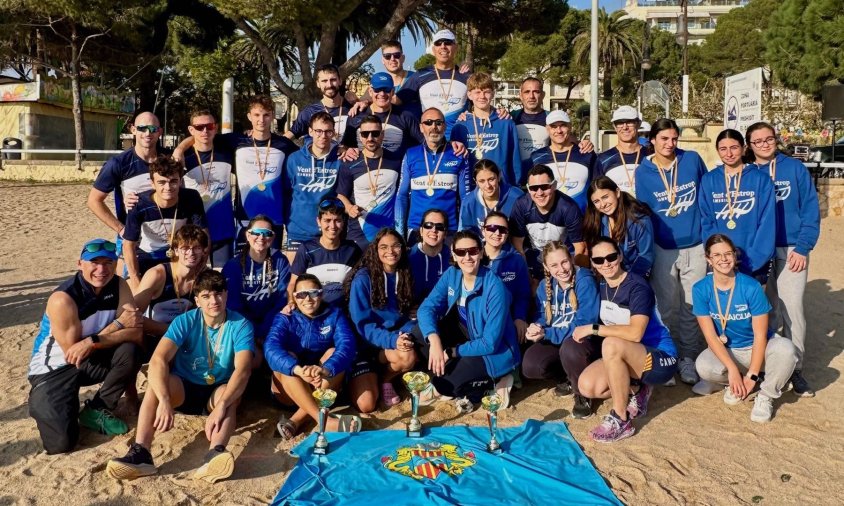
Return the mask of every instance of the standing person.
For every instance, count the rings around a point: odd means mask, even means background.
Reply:
[[[770,261],[774,253],[776,229],[776,207],[773,184],[770,176],[743,162],[745,143],[741,133],[732,129],[726,129],[717,135],[716,148],[723,163],[701,177],[700,209],[702,229],[702,237],[709,237],[717,233],[726,234],[738,248],[738,265],[740,272],[754,277],[762,283],[767,280]]]
[[[650,281],[659,305],[659,312],[670,329],[679,351],[679,370],[683,383],[694,385],[699,379],[694,367],[694,361],[703,346],[703,338],[691,310],[692,299],[691,295],[692,285],[706,274],[706,264],[703,251],[698,193],[701,179],[707,169],[697,152],[678,149],[679,128],[672,119],[659,119],[653,124],[650,134],[655,153],[645,158],[637,170],[635,184],[637,198],[651,209],[654,232],[654,260]]]
[[[139,194],[137,203],[127,216],[125,229],[123,233],[124,243],[124,258],[126,265],[127,281],[134,292],[138,291],[141,278],[148,270],[156,265],[167,262],[173,255],[172,249],[176,232],[183,226],[189,223],[202,227],[207,235],[208,226],[202,199],[197,191],[182,187],[182,165],[171,157],[162,155],[151,164],[149,176],[152,182],[153,189]]]
[[[660,319],[653,291],[645,279],[635,274],[626,272],[622,265],[620,248],[611,238],[601,238],[591,249],[591,262],[601,279],[599,288],[600,302],[600,323],[578,326],[571,336],[577,340],[590,336],[602,336],[601,352],[602,358],[589,365],[579,378],[579,387],[582,394],[591,399],[612,399],[612,409],[599,425],[589,432],[590,438],[597,442],[610,443],[631,436],[635,431],[632,420],[646,415],[653,385],[660,385],[672,378],[677,369],[677,352],[668,330]],[[635,382],[639,384],[638,390],[631,389]]]
[[[526,175],[533,165],[531,158],[532,153],[548,146],[550,141],[550,137],[546,125],[547,112],[543,107],[545,94],[542,80],[535,77],[527,77],[522,82],[520,88],[520,100],[523,107],[510,113],[516,126],[519,143],[520,157],[522,161],[522,174]],[[520,180],[517,184],[523,184],[524,180]]]
[[[124,457],[108,460],[105,473],[116,480],[128,480],[157,473],[150,451],[155,432],[166,432],[173,428],[175,416],[174,409],[191,415],[208,413],[204,433],[209,442],[209,450],[192,477],[212,483],[230,477],[234,470],[234,456],[225,448],[236,427],[236,411],[250,376],[254,344],[251,324],[238,313],[226,310],[226,281],[222,274],[213,270],[205,270],[197,279],[194,289],[194,296],[197,308],[176,318],[154,351],[149,368],[149,387],[141,405],[135,439]]]
[[[624,105],[613,111],[612,120],[613,127],[617,135],[617,143],[615,147],[607,150],[598,155],[598,170],[596,175],[604,175],[612,179],[621,190],[635,197],[635,174],[640,162],[648,155],[647,149],[638,142],[638,130],[641,124],[638,112],[634,107]]]
[[[738,251],[734,243],[725,234],[715,234],[708,238],[705,246],[707,262],[712,267],[712,274],[706,276],[695,284],[693,289],[694,311],[708,346],[696,359],[697,371],[703,379],[692,390],[699,394],[708,394],[720,390],[722,385],[728,385],[724,392],[724,402],[730,405],[740,404],[759,385],[759,390],[750,417],[751,421],[762,423],[771,421],[773,410],[773,399],[778,399],[794,370],[797,359],[797,350],[792,342],[769,331],[768,314],[771,308],[759,283],[750,276],[736,272]]]
[[[401,159],[383,149],[385,131],[380,119],[372,115],[366,115],[360,124],[359,133],[363,148],[355,160],[342,163],[338,174],[337,191],[338,197],[345,205],[350,219],[347,237],[355,242],[364,249],[382,227],[392,227],[395,221],[395,210],[396,195],[401,167]]]
[[[31,386],[28,402],[30,416],[35,419],[43,446],[48,454],[73,452],[79,437],[79,425],[109,435],[119,435],[128,432],[127,424],[112,414],[124,392],[134,380],[141,365],[142,317],[135,307],[131,291],[126,282],[115,274],[117,260],[116,245],[103,239],[95,239],[84,244],[80,255],[77,274],[63,283],[49,296],[38,334],[35,339],[28,370],[28,379]],[[79,387],[103,383],[91,401],[79,412]]]
[[[461,202],[469,191],[469,171],[467,159],[456,155],[451,145],[445,141],[446,137],[444,133],[445,122],[441,110],[431,107],[423,112],[420,128],[425,137],[425,144],[409,149],[404,157],[395,211],[395,229],[408,239],[408,244],[414,244],[416,239],[411,232],[421,225],[421,215],[428,209],[436,208],[445,211],[448,216],[448,228],[453,231],[458,229],[458,213]]]
[[[284,137],[293,140],[309,134],[308,130],[311,126],[311,119],[317,112],[324,112],[333,118],[333,125],[336,138],[341,138],[346,128],[346,124],[352,104],[345,99],[341,92],[342,85],[339,68],[332,64],[326,64],[315,69],[316,84],[322,95],[320,101],[303,108],[299,113],[296,119],[291,125],[289,130],[284,133]]]
[[[767,172],[775,187],[776,211],[776,244],[771,274],[775,279],[766,283],[766,293],[773,309],[769,322],[773,331],[781,331],[783,336],[792,340],[797,350],[798,360],[790,381],[795,394],[802,397],[813,397],[816,393],[802,374],[806,332],[803,300],[808,278],[809,255],[816,245],[820,231],[820,213],[817,194],[810,174],[802,163],[777,151],[775,130],[769,123],[759,122],[750,126],[746,133],[746,140],[751,149],[750,158],[763,173]]]
[[[523,343],[525,338],[531,294],[530,277],[527,264],[524,257],[515,250],[508,240],[509,226],[507,216],[497,211],[492,211],[486,217],[482,225],[485,257],[489,260],[488,268],[502,280],[512,299],[511,313],[519,342]]]
[[[404,69],[403,66],[405,62],[405,56],[401,42],[394,39],[386,42],[381,45],[381,51],[382,63],[387,73],[393,81],[395,94],[399,92],[409,77],[416,72]]]
[[[542,249],[542,260],[546,273],[535,292],[535,313],[526,332],[526,339],[532,343],[524,353],[522,372],[527,379],[553,379],[559,382],[554,392],[562,396],[574,394],[573,417],[580,419],[592,415],[592,401],[581,394],[578,384],[579,378],[588,365],[601,357],[601,337],[588,335],[574,338],[573,333],[577,327],[597,323],[599,319],[599,306],[600,300],[594,275],[589,268],[576,268],[568,248],[561,242],[551,241]]]
[[[625,270],[647,278],[653,265],[654,249],[653,251],[654,236],[650,209],[626,192],[622,192],[613,180],[606,176],[602,176],[592,181],[587,192],[589,203],[583,223],[583,234],[587,244],[593,244],[602,236],[609,236],[620,245],[623,256],[623,266]]]
[[[444,247],[448,233],[448,216],[444,211],[437,209],[427,209],[421,217],[422,222],[417,232],[420,240],[410,248],[409,259],[413,280],[414,306],[418,306],[437,283],[449,265],[449,253],[448,248]]]
[[[184,152],[184,163],[186,170],[183,181],[185,187],[196,190],[201,196],[204,206],[211,236],[211,251],[210,260],[212,268],[221,268],[232,255],[235,235],[234,211],[232,201],[231,177],[233,165],[233,152],[225,146],[218,148],[214,142],[218,124],[209,110],[198,110],[191,114],[188,130],[194,141],[193,148]]]
[[[479,233],[485,219],[492,212],[500,212],[509,218],[516,201],[525,193],[517,187],[509,185],[506,181],[502,180],[499,168],[494,162],[484,159],[474,164],[473,175],[476,188],[470,192],[461,204],[460,217],[460,230],[469,229]]]
[[[413,305],[413,280],[404,239],[392,229],[382,228],[367,248],[363,257],[347,279],[345,285],[349,306],[349,313],[355,329],[361,338],[357,357],[352,367],[349,384],[351,400],[361,412],[368,413],[376,408],[379,392],[384,405],[388,408],[402,402],[392,383],[396,376],[413,368],[417,360],[411,332],[416,322],[408,317]]]
[[[467,112],[464,119],[458,120],[451,134],[451,139],[465,145],[468,152],[469,164],[473,166],[482,159],[491,161],[499,167],[504,181],[511,185],[518,185],[524,178],[519,150],[518,135],[515,124],[511,118],[502,119],[492,107],[495,84],[491,76],[485,73],[477,73],[470,76],[467,81],[468,96],[472,103],[471,112]]]
[[[581,212],[585,212],[586,204],[586,190],[594,174],[597,161],[595,153],[591,152],[584,152],[579,146],[575,145],[571,137],[571,121],[568,115],[559,109],[549,113],[546,118],[546,124],[550,139],[550,145],[531,154],[531,160],[534,165],[544,165],[550,168],[559,190],[575,200],[580,208]]]

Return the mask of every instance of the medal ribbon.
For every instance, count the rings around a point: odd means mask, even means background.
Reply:
[[[430,172],[430,168],[427,155],[428,151],[426,146],[423,146],[424,154],[424,159],[426,168],[427,180],[428,184],[427,185],[429,189],[432,189],[435,176],[436,176],[445,153],[445,147],[443,144],[439,158],[436,163],[433,174]],[[440,148],[438,148],[437,151],[438,153]],[[433,155],[436,156],[436,151]]]
[[[209,184],[211,176],[213,170],[214,156],[214,150],[212,146],[212,148],[210,160],[207,175],[206,174],[204,166],[200,154],[195,145],[193,147],[199,166],[200,172],[202,176],[202,183],[205,190],[207,193],[209,190]]]
[[[677,161],[676,157],[668,167],[664,168],[659,165],[654,157],[653,161],[658,169],[659,174],[666,189],[667,195],[669,202],[669,209],[673,208],[676,197],[677,179],[677,175],[679,171],[677,168]],[[665,174],[665,170],[673,170],[672,181],[670,185]]]
[[[621,162],[624,168],[625,175],[626,175],[632,191],[635,191],[634,181],[634,177],[630,175],[626,162],[624,158],[624,153],[621,152],[620,148],[617,147]],[[635,171],[638,166],[640,160],[640,156],[642,152],[641,146],[637,151],[635,163],[636,167],[633,168],[634,175],[635,177]]]
[[[562,185],[562,192],[567,193],[565,184],[568,165],[571,153],[573,150],[573,146],[568,150],[564,165],[563,171],[560,179],[557,186]],[[553,147],[549,147],[554,163],[554,169],[560,176],[559,170],[557,166],[558,164],[556,155]]]
[[[265,179],[267,172],[268,166],[268,162],[270,150],[271,139],[268,139],[266,148],[263,167],[261,166],[260,157],[260,152],[259,152],[256,139],[252,137],[255,154],[256,159],[255,162],[258,167],[258,175],[261,182]]]
[[[726,337],[726,326],[729,319],[731,303],[733,296],[736,282],[734,277],[732,288],[731,286],[725,310],[722,314],[719,296],[713,277],[713,291],[716,303],[718,318],[721,324],[721,335]],[[724,338],[721,342],[726,342]]]
[[[730,190],[730,177],[728,174],[725,165],[725,184],[726,190],[725,197],[727,201],[728,211],[729,209],[728,219],[732,220],[734,212],[733,210],[734,204],[738,199],[738,194],[740,190],[740,185],[744,167],[741,168],[738,173],[736,179],[736,183],[735,196],[732,196]]]

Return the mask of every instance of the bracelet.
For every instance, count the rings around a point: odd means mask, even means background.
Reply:
[[[117,330],[122,330],[126,328],[118,319],[114,319],[112,323],[117,327]]]

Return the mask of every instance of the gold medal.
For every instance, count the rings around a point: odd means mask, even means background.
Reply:
[[[726,336],[727,335],[722,334],[720,335],[719,336],[719,340],[724,344],[726,344],[728,340]]]
[[[672,217],[676,217],[678,214],[678,212],[676,208],[674,207],[670,207],[668,211],[668,216]]]
[[[730,219],[727,223],[726,225],[728,229],[732,230],[736,228],[736,223],[734,220]]]
[[[481,148],[476,148],[474,151],[475,158],[478,160],[482,159],[483,157],[483,152]]]
[[[434,189],[430,187],[426,190],[426,195],[430,197],[434,195]]]
[[[266,189],[266,185],[262,182],[257,185],[257,187],[259,191],[263,191]]]
[[[171,248],[168,249],[165,254],[168,259],[172,259],[175,255],[174,251],[171,246]]]
[[[205,381],[207,385],[212,385],[215,383],[215,379],[214,375],[209,372],[206,372],[204,376]]]

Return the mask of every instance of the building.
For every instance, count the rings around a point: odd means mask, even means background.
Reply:
[[[718,17],[735,8],[746,5],[750,0],[687,0],[689,43],[700,44],[706,36],[714,32]],[[645,21],[653,28],[676,33],[680,16],[682,12],[683,1],[677,0],[628,0],[623,10],[631,17]]]
[[[545,94],[543,104],[543,108],[547,110],[553,110],[560,109],[568,111],[574,101],[584,100],[588,101],[589,95],[589,88],[588,84],[579,83],[572,88],[570,92],[567,86],[551,83],[544,80],[543,87]],[[520,90],[521,80],[511,81],[498,79],[496,76],[495,81],[497,86],[495,100],[497,106],[501,106],[511,110],[516,109],[521,107],[520,96]]]

